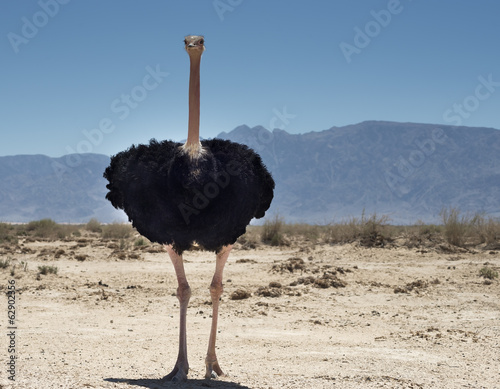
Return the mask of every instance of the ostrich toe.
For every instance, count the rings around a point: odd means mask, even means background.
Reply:
[[[181,363],[177,363],[174,368],[168,375],[163,378],[163,381],[179,382],[183,382],[187,381],[187,375],[189,368],[187,365]]]
[[[215,379],[220,376],[224,376],[225,375],[221,369],[219,365],[217,360],[211,361],[206,360],[206,371],[205,378],[208,379]]]

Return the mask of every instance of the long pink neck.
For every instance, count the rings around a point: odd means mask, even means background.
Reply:
[[[188,131],[188,135],[185,147],[189,149],[199,147],[200,106],[200,71],[201,55],[194,54],[190,56],[190,70],[189,93],[189,110]]]

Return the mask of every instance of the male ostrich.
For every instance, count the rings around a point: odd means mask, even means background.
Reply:
[[[191,292],[184,270],[182,254],[195,243],[206,250],[216,252],[215,272],[210,287],[210,291],[213,308],[212,322],[206,359],[206,378],[215,378],[223,373],[217,361],[215,350],[219,301],[223,290],[222,281],[223,269],[233,245],[239,236],[243,234],[252,218],[262,218],[269,207],[273,198],[274,182],[259,155],[244,145],[220,139],[199,141],[200,89],[200,63],[204,48],[204,36],[186,36],[184,43],[190,59],[189,106],[188,135],[185,144],[168,141],[157,142],[154,138],[148,145],[132,146],[127,150],[112,157],[110,165],[104,172],[104,177],[109,180],[107,198],[115,208],[123,209],[136,229],[150,240],[164,245],[172,261],[178,281],[177,296],[180,303],[180,326],[178,358],[174,368],[165,380],[186,381],[189,368],[187,357],[186,330],[186,314]]]

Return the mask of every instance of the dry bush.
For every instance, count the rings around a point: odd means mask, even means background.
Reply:
[[[14,226],[11,225],[6,223],[0,223],[0,243],[17,243],[18,240],[16,236],[16,232]]]
[[[364,211],[360,219],[353,217],[347,220],[327,225],[314,225],[303,223],[286,223],[283,217],[276,215],[269,219],[261,226],[253,226],[252,234],[259,229],[261,232],[261,242],[275,246],[287,244],[289,238],[300,238],[314,242],[322,241],[328,243],[346,243],[358,240],[364,245],[369,246],[381,246],[395,234],[401,228],[396,226],[388,226],[389,217],[385,215],[379,216],[376,213],[366,218]],[[246,244],[250,235],[248,231],[243,237],[239,239],[239,243]]]
[[[115,223],[111,223],[113,224],[106,225],[102,227],[102,237],[106,239],[121,240],[129,238],[133,232],[133,227],[129,224]]]
[[[401,227],[402,231],[402,236],[406,239],[405,246],[409,248],[418,247],[430,242],[440,242],[442,239],[442,226],[431,224],[426,224],[422,221],[419,220],[415,225]]]
[[[359,240],[362,245],[368,247],[379,246],[383,246],[387,240],[391,237],[389,225],[388,226],[389,217],[386,215],[379,216],[375,213],[368,218],[363,211],[360,219],[352,217],[345,221],[335,224],[329,226],[326,240],[331,243],[346,243]]]
[[[339,223],[329,225],[326,232],[326,241],[330,243],[345,243],[352,242],[358,239],[360,233],[359,228],[359,221],[355,218],[351,218],[345,221],[342,221]]]
[[[58,272],[58,267],[54,266],[50,266],[44,265],[38,267],[39,273],[43,275],[52,274],[57,274]]]
[[[383,246],[385,242],[389,238],[388,229],[387,225],[388,225],[389,218],[387,215],[377,216],[376,212],[371,217],[366,218],[363,211],[363,213],[360,224],[361,228],[360,243],[365,246],[369,247],[378,246]]]
[[[478,237],[481,243],[485,243],[490,246],[493,245],[500,246],[500,219],[496,219],[489,216],[487,220],[485,217],[480,217],[476,225]]]
[[[53,234],[57,227],[56,222],[51,219],[43,219],[36,221],[32,221],[27,224],[25,230],[31,235],[37,237],[47,237]]]
[[[139,237],[139,238],[135,240],[134,245],[134,247],[143,247],[148,245],[148,241],[147,239],[143,237]]]
[[[490,280],[492,280],[496,278],[498,278],[498,272],[491,268],[484,266],[486,267],[481,268],[479,274],[480,276]]]
[[[24,228],[25,233],[30,236],[37,238],[48,239],[62,239],[71,234],[71,232],[75,230],[76,226],[62,225],[57,224],[54,220],[46,218],[36,221],[32,221],[27,224]]]
[[[434,240],[438,237],[442,236],[443,230],[442,226],[431,224],[425,224],[421,221],[417,223],[417,232],[420,237],[424,239],[430,240]]]
[[[263,243],[269,244],[272,246],[279,246],[284,243],[283,228],[285,223],[283,218],[277,214],[273,218],[266,220],[263,226],[262,230],[261,239]]]
[[[443,222],[444,230],[444,237],[449,244],[460,247],[464,247],[468,239],[477,237],[477,232],[482,220],[484,219],[482,215],[478,214],[473,215],[469,214],[461,215],[461,211],[457,208],[451,207],[447,209],[445,207],[440,213]]]
[[[420,225],[418,223],[417,225],[407,226],[404,230],[403,234],[402,234],[405,241],[404,245],[409,248],[412,248],[421,246],[423,242],[423,238],[421,234],[419,233],[419,229]]]
[[[91,232],[97,233],[101,233],[102,231],[102,227],[100,222],[95,218],[91,218],[87,224],[86,223],[85,229]]]

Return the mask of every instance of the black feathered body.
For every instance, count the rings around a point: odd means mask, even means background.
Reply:
[[[123,209],[138,232],[152,241],[164,244],[172,244],[175,250],[180,254],[195,243],[207,250],[218,251],[225,245],[233,244],[245,231],[252,218],[262,218],[269,207],[273,198],[274,182],[270,174],[262,162],[260,156],[246,146],[226,140],[213,139],[201,141],[203,151],[199,157],[193,158],[183,150],[180,143],[169,141],[158,142],[152,139],[149,145],[134,146],[112,157],[110,165],[103,175],[109,181],[107,197],[115,208]]]

